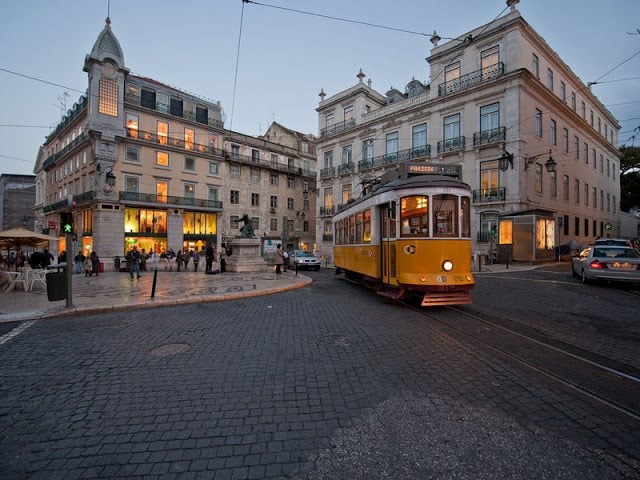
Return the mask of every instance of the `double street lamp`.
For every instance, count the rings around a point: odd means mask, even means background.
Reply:
[[[506,171],[509,167],[513,168],[513,160],[514,154],[504,151],[502,155],[498,160],[498,167],[500,171]],[[553,150],[549,149],[549,157],[544,165],[547,172],[551,173],[556,171],[557,163],[551,155]],[[528,170],[529,166],[533,164],[541,155],[546,155],[543,153],[529,157],[527,156],[524,157],[525,165],[525,170]]]

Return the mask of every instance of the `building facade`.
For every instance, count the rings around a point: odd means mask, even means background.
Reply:
[[[430,82],[410,81],[403,92],[392,88],[384,95],[373,90],[361,70],[355,85],[330,97],[321,91],[317,110],[319,122],[318,161],[319,165],[317,235],[318,250],[330,252],[332,236],[331,215],[343,204],[362,193],[362,188],[402,162],[413,162],[452,167],[473,190],[472,227],[475,252],[494,254],[499,244],[513,260],[537,260],[552,257],[555,246],[571,242],[588,243],[598,236],[616,235],[620,228],[618,205],[620,199],[618,151],[616,147],[620,124],[512,5],[510,13],[442,45],[435,31],[431,40],[433,47],[428,58]]]
[[[83,64],[88,77],[88,88],[41,147],[36,164],[36,212],[42,224],[50,226],[50,233],[60,235],[58,250],[69,250],[59,228],[60,214],[70,212],[74,215],[76,250],[81,249],[86,254],[95,250],[109,269],[116,265],[109,258],[121,257],[135,245],[140,250],[160,252],[167,249],[200,250],[210,243],[220,248],[224,236],[233,236],[239,233],[238,217],[249,213],[259,232],[266,225],[271,225],[271,215],[282,215],[283,220],[290,212],[286,208],[288,197],[303,196],[303,179],[314,178],[315,158],[303,152],[302,144],[312,144],[313,136],[300,143],[298,149],[224,130],[220,103],[188,93],[150,78],[133,75],[125,65],[123,52],[108,20]],[[284,199],[274,213],[267,206],[271,196]],[[265,198],[253,205],[249,191]],[[308,234],[298,236],[308,242],[316,237],[312,229]],[[268,235],[273,236],[282,228],[280,219]],[[258,150],[258,158],[245,153],[246,149]],[[294,223],[292,231],[303,232],[303,226]],[[279,177],[275,184],[269,182],[274,177]]]
[[[33,231],[34,228],[34,220],[33,207],[35,196],[35,175],[2,174],[0,177],[0,230],[5,230],[17,227],[23,227]]]

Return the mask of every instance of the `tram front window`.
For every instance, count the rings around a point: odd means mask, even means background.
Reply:
[[[429,236],[429,201],[427,196],[410,196],[401,199],[401,236]]]

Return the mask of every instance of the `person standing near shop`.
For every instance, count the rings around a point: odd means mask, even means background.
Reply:
[[[133,280],[134,276],[134,271],[138,279],[141,277],[140,268],[140,260],[141,258],[140,253],[137,249],[137,246],[134,245],[130,251],[127,254],[126,258],[129,269],[130,275],[130,279]]]
[[[206,262],[205,269],[205,273],[210,273],[212,272],[212,268],[215,252],[211,242],[210,241],[207,245],[205,252],[205,258]]]
[[[275,253],[275,257],[276,269],[275,273],[278,274],[282,273],[281,269],[284,264],[284,256],[281,248],[281,244],[278,244]]]

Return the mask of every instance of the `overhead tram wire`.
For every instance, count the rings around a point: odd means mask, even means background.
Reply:
[[[242,36],[243,26],[244,8],[245,0],[243,0],[242,5],[240,22],[240,26],[238,38],[236,60],[233,89],[232,100],[231,112],[229,126],[229,130],[232,130],[235,102],[237,83],[239,64],[241,42]]]

